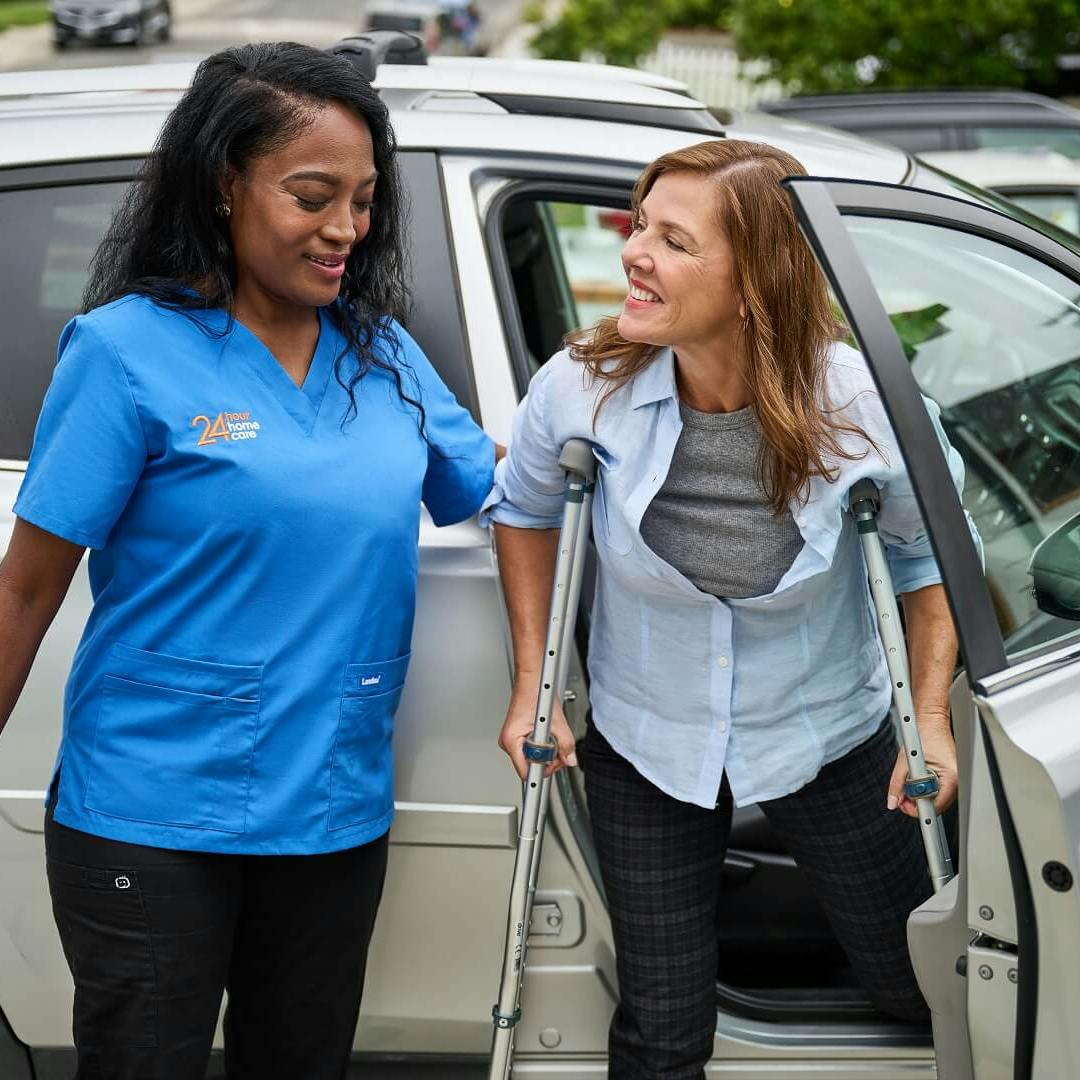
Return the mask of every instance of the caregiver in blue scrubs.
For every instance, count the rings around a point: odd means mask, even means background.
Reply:
[[[229,1078],[338,1079],[346,1069],[358,1012],[366,957],[385,870],[393,801],[391,735],[411,650],[421,501],[438,525],[469,518],[491,488],[495,448],[454,399],[400,323],[407,306],[403,197],[386,110],[367,82],[344,60],[304,46],[285,44],[231,48],[202,62],[95,258],[84,312],[65,328],[16,511],[17,525],[0,573],[0,724],[9,716],[40,642],[87,547],[94,603],[66,689],[63,737],[48,798],[45,847],[54,912],[74,981],[79,1077],[203,1080],[223,990],[227,988],[226,1059]]]

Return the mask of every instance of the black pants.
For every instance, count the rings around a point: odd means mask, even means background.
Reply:
[[[716,1018],[715,980],[718,968],[717,919],[721,872],[732,819],[732,799],[725,783],[717,809],[708,810],[671,798],[646,780],[590,725],[582,749],[590,817],[607,895],[616,948],[620,1000],[609,1034],[609,1077],[613,1080],[700,1080],[712,1052]],[[885,809],[887,783],[898,753],[890,722],[868,741],[825,769],[799,792],[758,805],[808,878],[856,972],[877,1007],[905,1019],[924,1020],[930,1015],[916,983],[906,944],[906,917],[932,893],[918,827],[912,819]]]
[[[230,994],[225,1020],[226,1070],[231,1080],[340,1080],[347,1067],[359,1008],[367,953],[385,874],[388,838],[339,853],[310,856],[232,856],[168,850],[111,841],[64,827],[46,817],[47,868],[54,913],[75,986],[74,1035],[79,1061],[76,1080],[204,1080],[223,989]]]

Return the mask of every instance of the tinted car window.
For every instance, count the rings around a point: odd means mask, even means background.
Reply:
[[[565,335],[577,329],[592,326],[602,316],[619,312],[628,287],[620,256],[629,228],[629,210],[577,202],[521,199],[508,208],[502,223],[502,234],[524,337],[530,376],[554,353],[562,347]]]
[[[62,327],[80,308],[90,260],[127,185],[119,181],[0,191],[0,218],[6,225],[0,253],[0,460],[25,460],[29,454],[35,423],[55,362],[57,340]],[[477,416],[459,307],[448,300],[448,284],[454,276],[434,154],[401,153],[398,159],[412,199],[411,259],[416,302],[408,326],[458,400]]]
[[[5,242],[0,248],[0,324],[3,346],[0,356],[0,459],[25,460],[28,456],[37,415],[55,363],[56,345],[60,330],[80,307],[90,259],[108,224],[112,209],[126,186],[121,183],[103,183],[0,192],[0,218],[5,224]]]
[[[1004,150],[1035,151],[1052,151],[1073,159],[1080,159],[1080,129],[1053,127],[1040,127],[1028,125],[1021,127],[1000,126],[971,128],[973,147]]]
[[[1059,227],[1074,233],[1080,233],[1080,206],[1075,192],[1008,192],[1008,196],[1020,206]]]
[[[892,144],[912,153],[925,152],[949,148],[946,133],[943,129],[935,127],[882,127],[853,129],[856,134]]]
[[[1080,301],[1075,284],[1046,264],[991,239],[927,223],[871,217],[849,217],[844,220],[900,337],[921,390],[940,405],[943,427],[967,466],[963,502],[976,523],[984,543],[986,576],[1008,651],[1013,656],[1034,645],[1077,634],[1077,624],[1046,615],[1035,607],[1029,563],[1034,547],[1080,511]]]

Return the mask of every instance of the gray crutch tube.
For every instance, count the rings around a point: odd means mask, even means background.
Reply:
[[[849,506],[861,539],[877,621],[891,681],[899,735],[907,755],[908,779],[904,786],[905,794],[915,802],[930,875],[936,893],[955,875],[943,827],[933,803],[939,789],[938,777],[926,766],[916,719],[910,684],[909,664],[893,585],[877,523],[880,495],[875,484],[868,479],[855,484],[849,495]]]
[[[515,1030],[521,1015],[519,1000],[532,902],[535,892],[550,785],[545,769],[557,757],[557,747],[549,731],[554,704],[561,699],[580,594],[594,485],[595,459],[589,442],[575,438],[565,444],[558,463],[568,474],[540,683],[532,734],[525,744],[525,756],[528,764],[509,904],[506,938],[498,1003],[492,1009],[494,1028],[489,1080],[509,1080]]]

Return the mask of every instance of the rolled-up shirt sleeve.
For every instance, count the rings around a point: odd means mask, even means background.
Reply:
[[[942,581],[941,573],[931,546],[908,473],[900,457],[899,448],[893,447],[897,460],[881,490],[881,504],[878,521],[879,531],[886,548],[886,554],[896,594],[908,593]],[[923,399],[958,493],[963,492],[965,469],[961,456],[949,442],[940,421],[940,407],[930,398]],[[982,542],[972,518],[964,511],[968,526],[981,561],[983,557]]]
[[[561,525],[566,477],[558,462],[562,444],[552,424],[548,400],[552,368],[550,360],[532,379],[527,395],[518,406],[506,455],[495,468],[494,485],[480,511],[480,524],[496,523],[521,528],[545,529],[557,528]]]

